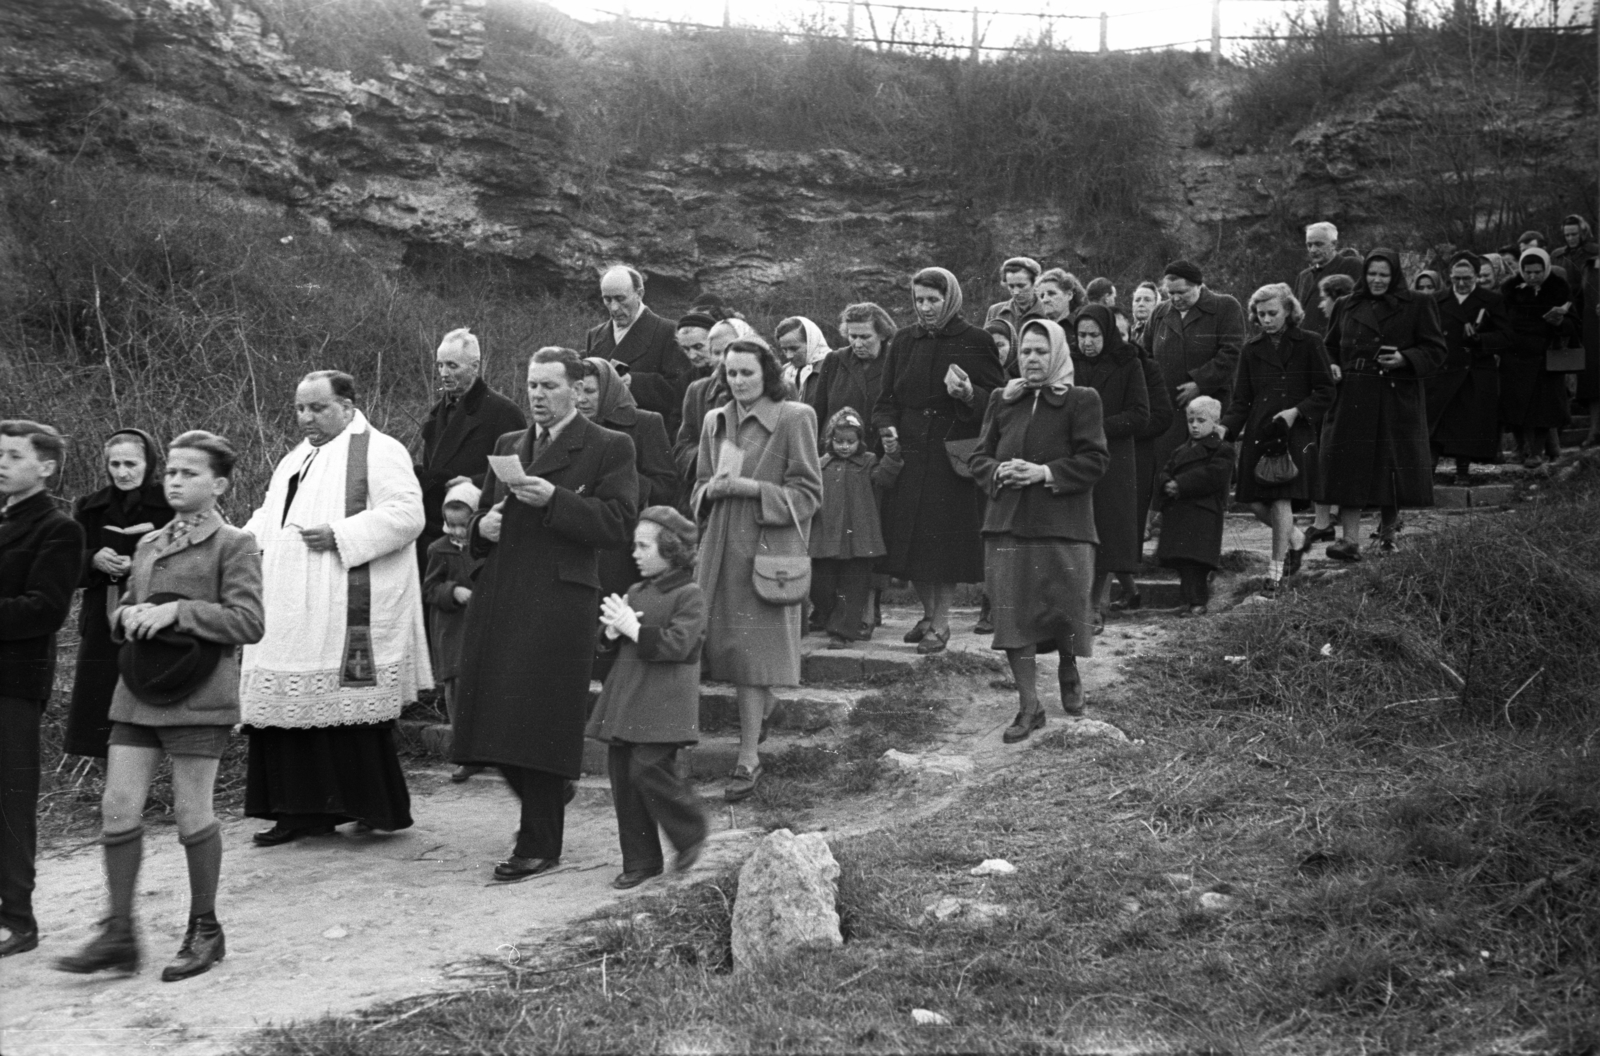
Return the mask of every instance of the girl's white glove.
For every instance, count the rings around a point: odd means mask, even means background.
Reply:
[[[606,636],[611,639],[625,637],[637,642],[641,626],[640,621],[641,614],[632,610],[622,596],[614,594],[603,599],[601,606],[601,621],[606,629]]]

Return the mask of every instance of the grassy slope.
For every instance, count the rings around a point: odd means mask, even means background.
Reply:
[[[1323,1052],[1594,1051],[1600,1036],[1600,767],[1594,754],[1600,556],[1588,542],[1600,500],[1592,474],[1577,496],[1499,519],[1468,519],[1406,553],[1260,612],[1186,624],[1099,709],[1136,735],[1129,745],[1082,747],[1057,733],[947,811],[913,824],[835,842],[846,945],[838,952],[797,957],[766,974],[731,973],[727,946],[733,874],[630,907],[526,958],[478,992],[423,997],[356,1018],[290,1026],[261,1035],[250,1052],[339,1054],[504,1051],[1240,1051]],[[989,929],[923,922],[923,908],[945,893],[997,903],[1010,913]],[[1006,857],[1020,868],[1012,878],[977,880],[967,870],[985,857]],[[914,1027],[911,1008],[938,1010],[953,1026]],[[1229,911],[1201,905],[1203,893],[1229,895]],[[1438,663],[1466,673],[1466,698]],[[1537,669],[1545,671],[1507,707],[1503,701]],[[1470,561],[1477,575],[1450,578]]]

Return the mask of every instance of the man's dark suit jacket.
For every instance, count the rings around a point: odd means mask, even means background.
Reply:
[[[419,542],[419,550],[425,551],[426,546],[443,534],[442,507],[449,481],[459,476],[470,477],[476,486],[483,488],[487,471],[487,459],[500,435],[527,429],[527,420],[521,408],[511,400],[489,389],[481,376],[456,402],[455,407],[447,409],[447,400],[443,399],[434,404],[422,429],[423,451],[421,464],[415,467],[422,488],[426,525]]]
[[[57,507],[49,492],[41,492],[11,505],[0,522],[0,697],[44,701],[50,697],[55,666],[56,632],[68,616],[74,590],[79,584],[84,556],[84,532],[80,525]]]
[[[625,334],[620,347],[614,342],[612,322],[608,319],[587,332],[585,355],[619,361],[627,365],[632,395],[639,406],[663,415],[669,436],[675,435],[680,419],[683,398],[688,384],[691,364],[676,343],[676,325],[645,307],[638,318]]]

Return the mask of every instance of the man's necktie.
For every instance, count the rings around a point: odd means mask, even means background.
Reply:
[[[540,428],[538,431],[534,451],[534,460],[536,461],[542,457],[550,445],[551,439],[549,430]]]

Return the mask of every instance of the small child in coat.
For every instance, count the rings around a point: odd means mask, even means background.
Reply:
[[[423,591],[435,676],[444,693],[448,718],[453,728],[456,717],[457,674],[463,641],[466,607],[472,596],[472,584],[485,559],[473,557],[466,545],[471,519],[480,499],[480,489],[464,480],[448,490],[442,507],[445,535],[428,546]],[[451,781],[462,782],[481,771],[483,767],[463,765],[453,771]]]
[[[621,640],[620,648],[584,733],[609,745],[608,764],[624,867],[611,886],[620,890],[630,889],[664,872],[658,828],[665,831],[676,852],[675,872],[691,868],[701,854],[710,829],[699,798],[677,772],[678,748],[697,743],[701,655],[707,617],[706,603],[694,571],[698,534],[694,524],[671,506],[651,506],[641,512],[631,551],[644,580],[630,587],[626,599],[614,593],[601,601],[601,621],[606,637]]]
[[[1217,399],[1201,396],[1187,404],[1186,417],[1190,439],[1176,449],[1157,478],[1154,497],[1163,519],[1156,555],[1160,564],[1178,570],[1186,617],[1204,615],[1208,609],[1210,573],[1219,566],[1225,516],[1236,450],[1217,435],[1222,409]]]
[[[821,461],[824,499],[812,524],[808,550],[812,559],[811,599],[814,623],[829,634],[829,649],[845,648],[871,634],[866,619],[876,559],[887,553],[880,525],[879,493],[893,486],[904,464],[897,445],[880,460],[864,446],[866,427],[859,413],[847,406],[831,416],[824,433],[825,452]]]

